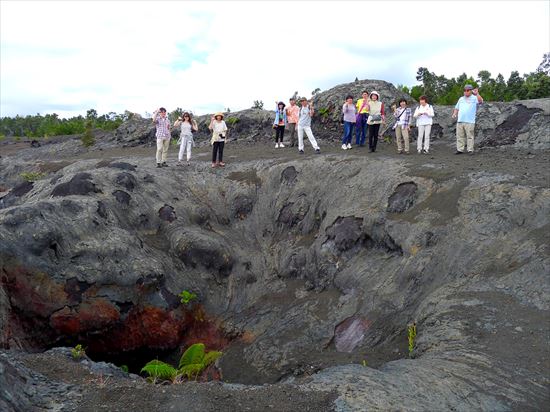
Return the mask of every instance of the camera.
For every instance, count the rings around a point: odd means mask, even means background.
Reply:
[[[219,135],[220,139],[225,139],[225,136],[224,135],[220,133]]]

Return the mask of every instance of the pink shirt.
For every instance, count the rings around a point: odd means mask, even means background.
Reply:
[[[287,119],[288,123],[298,123],[300,108],[296,105],[292,106],[287,107]]]

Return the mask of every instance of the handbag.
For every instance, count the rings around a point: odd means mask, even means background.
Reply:
[[[382,116],[379,114],[375,114],[377,115],[370,115],[369,117],[372,122],[375,122],[382,121]]]

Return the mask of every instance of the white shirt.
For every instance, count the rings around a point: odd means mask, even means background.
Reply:
[[[433,124],[434,111],[432,106],[428,104],[424,105],[426,106],[419,105],[415,110],[413,117],[416,118],[416,125],[419,126],[425,125],[429,125]]]

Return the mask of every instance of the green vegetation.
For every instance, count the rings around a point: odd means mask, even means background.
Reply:
[[[184,290],[178,295],[181,299],[181,303],[186,305],[190,302],[194,300],[197,300],[198,298],[196,294],[188,291],[186,290]]]
[[[226,118],[226,124],[230,126],[232,126],[238,123],[241,120],[237,117],[233,116]]]
[[[81,134],[86,131],[87,122],[91,122],[92,128],[97,128],[105,130],[114,130],[119,127],[122,122],[130,118],[133,114],[127,111],[123,114],[117,114],[113,112],[99,116],[96,110],[92,109],[87,111],[86,118],[81,115],[67,119],[61,118],[56,114],[47,114],[43,116],[39,114],[33,116],[29,115],[23,117],[18,115],[14,117],[0,117],[0,134],[7,136],[24,137],[35,137]]]
[[[320,108],[318,111],[320,115],[324,117],[328,116],[330,109],[328,108]]]
[[[510,101],[520,99],[530,99],[550,97],[550,76],[541,71],[533,72],[520,76],[519,71],[513,71],[506,82],[500,72],[494,79],[489,71],[483,70],[479,72],[476,79],[464,73],[456,78],[447,78],[443,75],[438,75],[421,66],[417,72],[416,79],[422,84],[410,87],[398,85],[398,89],[410,95],[417,100],[422,94],[427,96],[431,104],[452,105],[463,95],[463,88],[467,83],[479,88],[479,92],[486,101]]]
[[[206,352],[204,343],[197,343],[190,346],[183,354],[180,359],[177,369],[167,363],[157,360],[153,360],[149,362],[142,368],[141,372],[147,373],[150,380],[154,382],[158,380],[165,381],[177,382],[184,378],[188,380],[194,379],[197,380],[199,375],[209,366],[215,362],[222,354],[222,352],[216,351],[212,351]]]
[[[122,365],[121,364],[120,369],[123,371],[127,373],[129,373],[129,369],[128,365],[124,365],[126,364]]]
[[[87,119],[86,124],[86,128],[84,133],[81,138],[81,141],[85,147],[89,147],[94,145],[95,143],[95,138],[92,132],[92,121]]]
[[[23,179],[29,182],[33,182],[40,179],[45,176],[45,174],[41,172],[22,172],[20,175]]]
[[[77,344],[74,348],[71,349],[71,354],[74,360],[78,360],[82,358],[86,355],[85,349],[81,344]]]
[[[410,326],[409,324],[407,328],[408,334],[408,339],[409,357],[413,357],[413,352],[415,348],[416,344],[416,336],[417,334],[416,323],[412,323]]]

